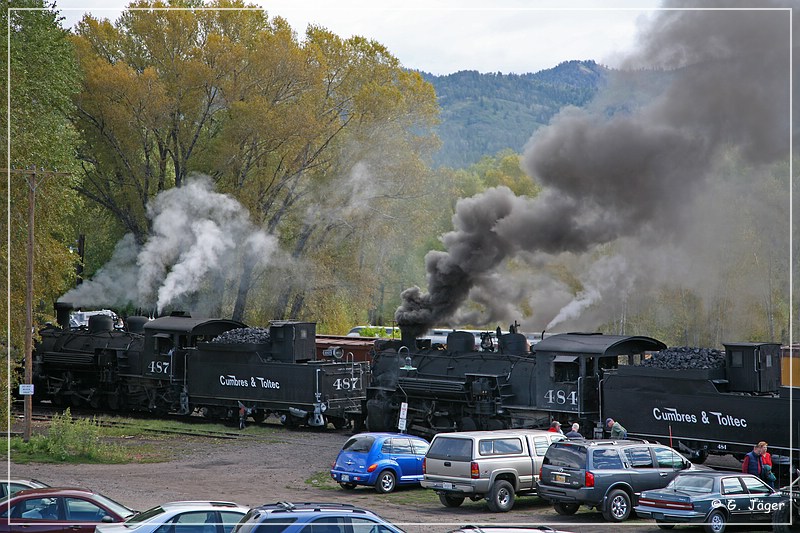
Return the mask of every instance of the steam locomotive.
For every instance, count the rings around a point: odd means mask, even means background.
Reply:
[[[341,349],[326,349],[327,358],[317,358],[314,322],[273,321],[267,333],[251,342],[218,342],[248,326],[234,320],[195,318],[179,315],[149,320],[145,317],[129,317],[125,330],[115,328],[111,317],[102,315],[90,316],[87,328],[69,328],[70,303],[56,303],[57,324],[44,327],[33,355],[34,401],[50,400],[54,404],[189,415],[195,413],[211,418],[229,419],[238,417],[242,409],[258,423],[271,415],[278,416],[283,424],[325,427],[329,422],[339,429],[361,419],[361,410],[369,377],[368,362],[345,360]]]
[[[797,461],[800,450],[800,390],[788,386],[800,382],[796,362],[789,356],[781,357],[779,343],[726,343],[724,368],[670,370],[650,367],[642,363],[667,346],[651,337],[572,333],[551,335],[529,348],[523,335],[513,331],[498,336],[498,344],[490,351],[475,351],[472,334],[456,331],[449,333],[445,349],[417,344],[413,337],[381,342],[373,361],[372,381],[366,392],[367,428],[372,431],[387,431],[399,428],[422,435],[459,430],[549,427],[551,420],[579,422],[587,438],[605,436],[602,421],[609,416],[622,421],[630,436],[669,444],[699,463],[710,454],[744,455],[757,441],[766,440],[777,462]]]

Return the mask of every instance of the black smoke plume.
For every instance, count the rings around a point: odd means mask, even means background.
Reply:
[[[517,197],[507,188],[497,187],[458,202],[453,219],[454,229],[442,236],[445,252],[431,251],[426,256],[428,291],[413,287],[404,291],[395,318],[400,325],[417,332],[451,321],[473,291],[480,291],[482,283],[511,259],[522,254],[584,254],[612,242],[633,242],[641,254],[659,243],[680,243],[686,233],[691,211],[709,175],[725,151],[733,150],[748,164],[763,164],[789,157],[790,33],[793,22],[789,10],[696,10],[681,2],[668,2],[664,7],[675,10],[655,11],[640,32],[639,46],[623,65],[626,70],[645,69],[664,72],[665,86],[648,103],[611,107],[602,97],[589,109],[567,108],[531,138],[521,163],[526,172],[543,186],[543,192],[535,198]],[[584,307],[601,294],[587,291],[577,297]],[[771,2],[768,7],[788,7]]]

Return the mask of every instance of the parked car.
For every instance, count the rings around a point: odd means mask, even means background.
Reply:
[[[0,481],[0,500],[3,500],[13,495],[22,490],[36,488],[46,488],[50,486],[36,479],[9,479],[11,480]]]
[[[398,327],[382,326],[355,326],[345,335],[348,337],[358,337],[367,336],[365,337],[379,336],[399,339],[401,335],[400,328]],[[380,335],[382,329],[383,335]]]
[[[663,489],[643,491],[634,510],[639,517],[654,519],[660,529],[671,529],[677,524],[704,524],[706,533],[722,533],[729,522],[742,523],[754,521],[770,522],[775,511],[788,506],[788,501],[780,492],[773,489],[756,476],[748,474],[717,471],[704,471],[700,472],[682,472],[677,476]]]
[[[365,531],[379,533],[403,533],[403,531],[371,511],[347,504],[329,503],[299,503],[280,502],[252,508],[231,533],[348,533]]]
[[[107,497],[92,491],[75,488],[39,488],[19,491],[9,499],[0,503],[0,533],[44,533],[70,531],[70,533],[93,533],[98,524],[105,523],[122,522],[137,512]]]
[[[607,521],[621,522],[629,518],[640,493],[645,490],[663,488],[681,472],[689,470],[711,470],[694,464],[671,448],[663,445],[633,440],[579,440],[556,442],[548,449],[543,461],[539,485],[539,496],[551,502],[557,513],[564,515],[574,514],[583,505],[600,510]]]
[[[422,462],[430,444],[426,440],[412,435],[393,433],[373,433],[356,434],[345,442],[330,470],[331,477],[344,489],[351,490],[360,485],[373,486],[378,493],[391,493],[398,485],[417,484],[423,479]]]
[[[170,533],[184,529],[204,533],[229,533],[248,511],[249,507],[239,505],[233,502],[213,501],[177,501],[163,504],[152,508],[129,518],[122,523],[97,525],[96,533],[124,533],[133,529],[138,533]]]
[[[546,452],[551,444],[566,438],[563,434],[533,429],[478,431],[443,433],[436,435],[432,441],[424,462],[424,475],[422,486],[436,491],[442,504],[447,507],[459,507],[467,497],[474,501],[485,498],[490,511],[497,512],[509,511],[513,507],[516,495],[531,495],[537,493],[537,478]]]

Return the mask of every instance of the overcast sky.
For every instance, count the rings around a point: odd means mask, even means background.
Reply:
[[[632,47],[639,18],[650,16],[658,5],[657,0],[617,0],[613,2],[598,0],[486,0],[395,0],[381,2],[358,0],[261,0],[254,3],[265,8],[269,16],[280,16],[288,20],[302,38],[308,23],[322,25],[342,37],[360,35],[382,43],[408,68],[439,74],[447,74],[463,70],[510,73],[534,72],[555,66],[562,61],[592,59],[609,66],[616,66],[618,57]],[[57,0],[57,7],[66,18],[65,25],[71,26],[88,11],[98,18],[116,19],[128,2],[116,0]]]

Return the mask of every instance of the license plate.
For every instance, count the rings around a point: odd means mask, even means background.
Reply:
[[[349,481],[350,478],[349,475],[344,474],[341,476],[341,480],[345,482]]]
[[[455,487],[454,486],[452,483],[448,482],[443,482],[442,487],[442,488],[447,490],[451,490]]]
[[[554,473],[553,476],[553,481],[559,483],[566,483],[567,481],[567,475],[559,473]]]

